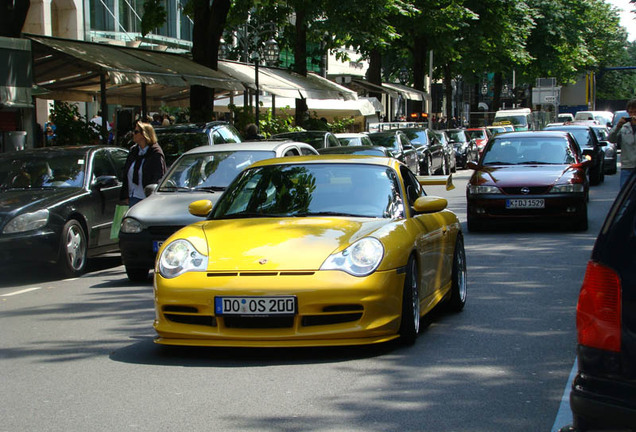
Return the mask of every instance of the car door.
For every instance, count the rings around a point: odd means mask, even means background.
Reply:
[[[443,161],[444,155],[444,149],[442,144],[435,134],[432,130],[427,130],[427,134],[429,142],[429,150],[431,154],[433,163],[431,171],[434,173],[442,168]]]
[[[414,174],[418,174],[418,158],[417,153],[411,142],[408,138],[403,132],[399,132],[398,136],[403,154],[403,158],[405,163]]]
[[[414,243],[418,256],[418,263],[420,271],[420,290],[421,308],[424,310],[437,301],[436,293],[450,280],[450,271],[448,270],[449,252],[452,248],[445,245],[448,234],[448,228],[442,215],[438,213],[428,214],[416,214],[412,211],[412,207],[416,199],[426,194],[412,172],[404,167],[400,167],[405,189],[406,200],[411,208],[411,216],[406,222],[407,230],[412,234]],[[452,267],[452,255],[450,258]]]
[[[110,238],[111,227],[115,211],[115,207],[119,202],[119,197],[122,184],[121,181],[121,173],[125,159],[127,152],[122,149],[115,149],[114,158],[109,149],[98,149],[92,153],[91,161],[89,166],[90,190],[93,201],[96,205],[89,228],[91,232],[91,247],[99,247],[113,245],[117,244],[119,240]]]

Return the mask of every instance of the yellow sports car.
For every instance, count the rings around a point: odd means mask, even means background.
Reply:
[[[443,177],[416,177],[406,166],[392,158],[369,156],[331,155],[290,157],[257,162],[239,174],[213,208],[209,200],[190,203],[190,213],[208,218],[181,229],[166,240],[158,253],[154,279],[157,343],[171,345],[263,347],[350,345],[380,343],[400,337],[405,344],[413,344],[419,331],[421,317],[443,301],[451,310],[460,311],[465,305],[467,288],[464,243],[458,218],[450,211],[444,198],[426,196],[421,184],[438,184]]]

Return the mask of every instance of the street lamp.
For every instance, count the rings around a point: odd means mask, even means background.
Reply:
[[[274,22],[261,23],[263,24],[254,25],[246,23],[237,28],[233,33],[233,37],[242,53],[241,57],[244,63],[253,62],[255,69],[255,85],[256,89],[255,104],[256,104],[255,119],[256,124],[259,125],[259,73],[258,69],[262,57],[268,66],[275,66],[278,62],[280,50],[278,45],[273,36],[275,35],[277,30]],[[229,54],[228,50],[224,48],[223,53]],[[246,95],[244,105],[247,106],[247,97]]]

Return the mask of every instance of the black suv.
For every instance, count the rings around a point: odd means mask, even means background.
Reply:
[[[636,175],[632,175],[616,199],[605,221],[594,246],[579,295],[577,309],[578,371],[569,396],[576,432],[611,429],[632,430],[636,425],[636,268],[634,264],[636,260]]]
[[[589,170],[589,180],[591,185],[597,185],[604,181],[604,171],[605,173],[604,162],[605,154],[602,148],[608,143],[599,141],[596,134],[590,126],[585,125],[565,124],[566,125],[550,126],[546,127],[545,130],[554,130],[565,131],[571,133],[579,145],[583,154],[591,157],[592,164]]]
[[[178,124],[162,127],[155,128],[159,143],[165,155],[168,168],[180,155],[193,148],[201,146],[228,143],[239,143],[243,141],[238,131],[230,123],[223,121],[213,121],[213,122],[194,124]]]

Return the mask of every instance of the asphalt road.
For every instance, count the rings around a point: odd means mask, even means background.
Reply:
[[[531,227],[475,234],[465,232],[469,286],[467,308],[460,314],[434,313],[414,346],[405,348],[395,344],[368,347],[304,349],[167,349],[154,344],[152,283],[130,284],[116,255],[92,261],[89,273],[78,279],[58,280],[44,269],[4,263],[0,275],[0,431],[395,431],[546,432],[564,425],[562,401],[575,358],[575,309],[579,289],[596,235],[619,187],[617,174],[591,190],[590,227],[586,233]],[[449,197],[449,205],[465,223],[465,186],[469,171],[460,171],[454,176],[457,189],[448,193],[440,187],[429,187],[429,193]]]

